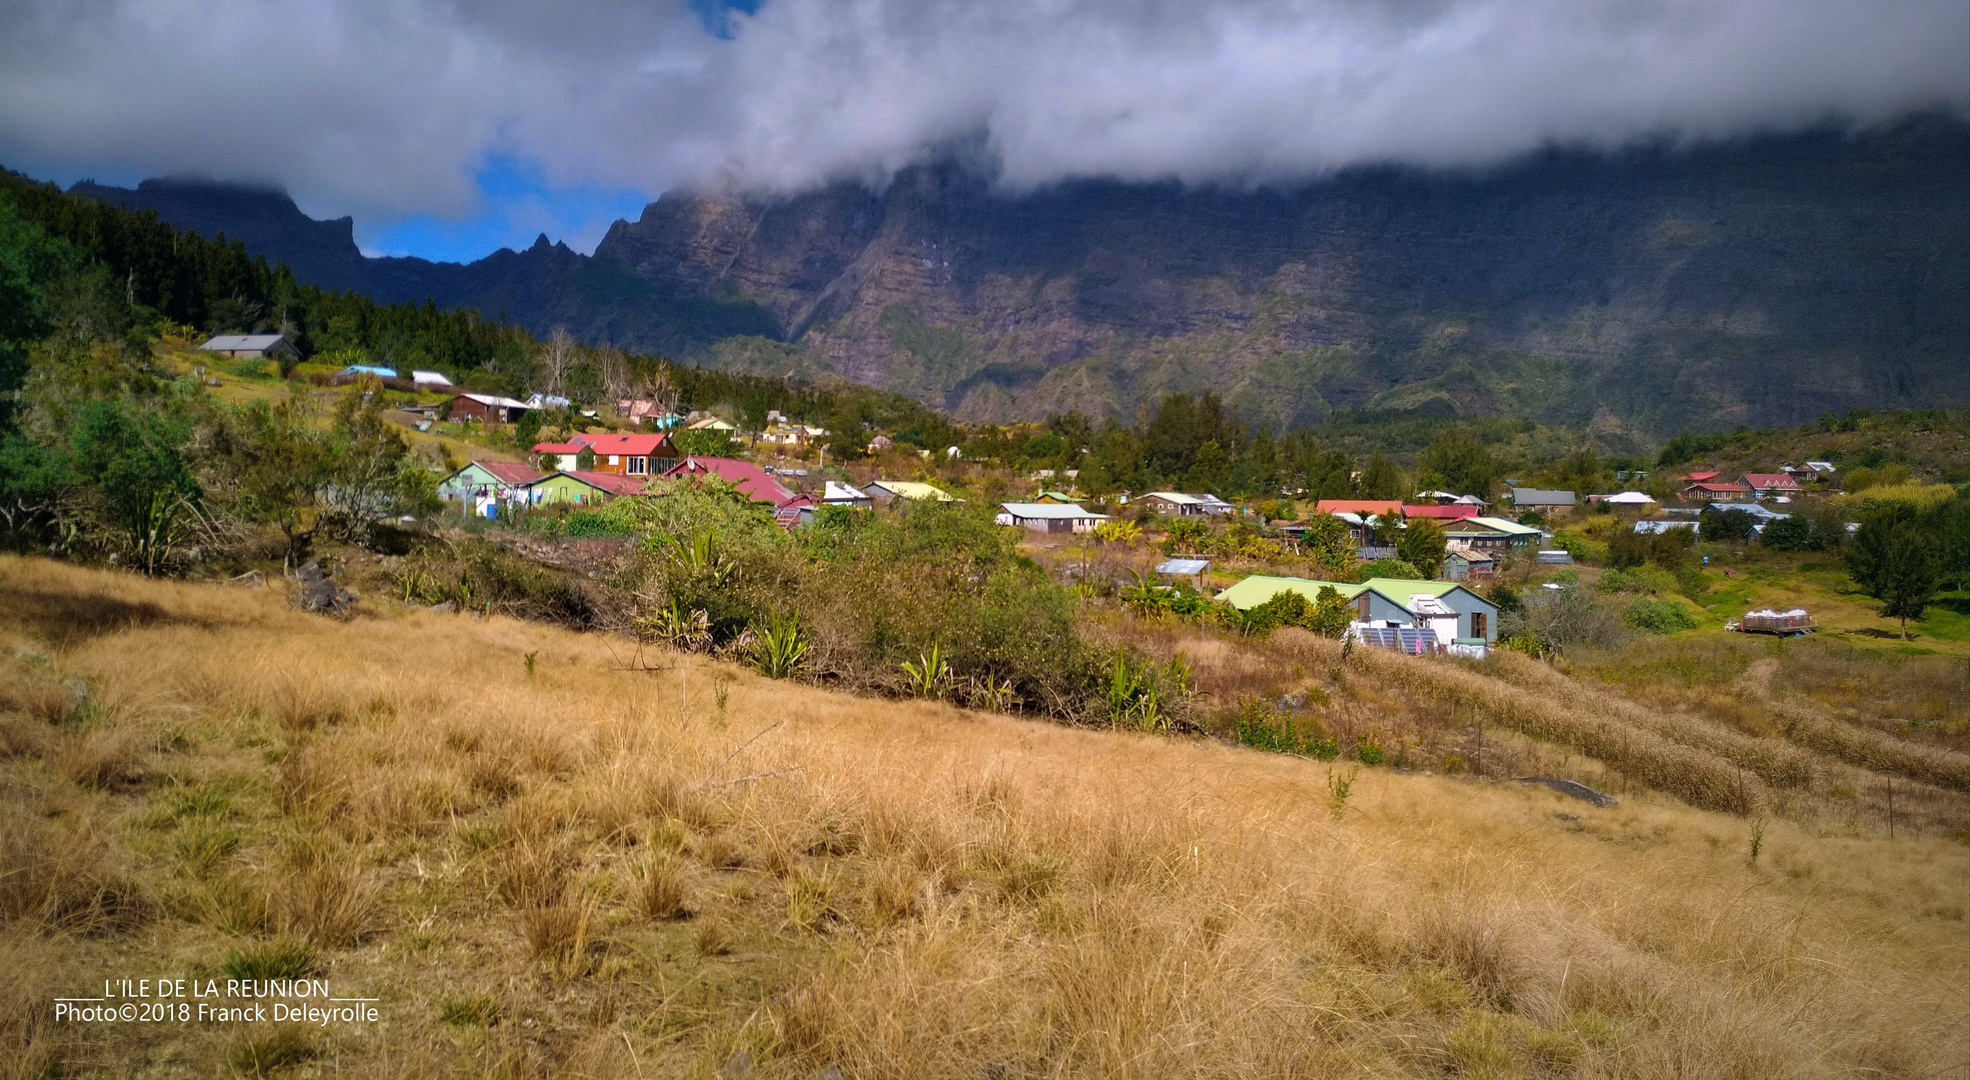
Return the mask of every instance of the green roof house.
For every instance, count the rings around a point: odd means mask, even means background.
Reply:
[[[1441,630],[1453,639],[1481,639],[1488,643],[1496,638],[1498,611],[1495,605],[1456,582],[1375,578],[1360,584],[1328,582],[1309,579],[1255,575],[1247,578],[1220,592],[1216,598],[1244,611],[1264,603],[1282,591],[1296,591],[1315,602],[1322,589],[1330,587],[1355,604],[1357,621],[1382,626],[1435,626],[1442,621]]]

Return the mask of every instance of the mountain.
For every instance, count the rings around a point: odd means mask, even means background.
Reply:
[[[334,280],[386,300],[431,298],[505,314],[539,332],[560,323],[581,336],[762,373],[837,374],[929,401],[967,419],[1033,418],[1068,408],[1126,416],[1165,391],[1215,389],[1248,420],[1277,427],[1310,422],[1343,408],[1402,410],[1427,416],[1518,415],[1651,433],[1791,424],[1845,408],[1970,405],[1970,123],[1928,115],[1869,131],[1810,130],[1694,146],[1648,145],[1613,154],[1559,148],[1481,172],[1364,167],[1291,190],[1204,189],[1085,180],[1014,194],[955,164],[907,168],[879,191],[848,182],[785,198],[666,193],[634,222],[617,222],[590,259],[544,241],[465,266],[359,256],[346,221],[312,223],[279,194],[189,196],[181,183],[82,192],[142,206],[201,231],[220,228],[324,283]]]
[[[607,341],[652,352],[679,355],[702,354],[711,343],[734,335],[777,334],[777,323],[755,305],[673,293],[612,262],[593,260],[541,235],[526,251],[503,250],[469,264],[363,255],[353,239],[353,219],[346,217],[323,221],[306,217],[285,192],[258,187],[181,178],[144,180],[134,190],[83,182],[70,187],[70,193],[133,209],[155,211],[161,220],[212,238],[222,233],[272,261],[284,261],[300,280],[329,289],[357,291],[383,303],[432,301],[443,308],[472,307],[489,317],[506,317],[542,337],[559,325],[586,341]]]
[[[667,196],[610,232],[595,254],[684,293],[757,301],[803,346],[810,365],[932,401],[970,418],[1030,417],[1070,407],[1127,414],[1164,390],[1214,388],[1247,418],[1277,425],[1310,421],[1342,407],[1527,415],[1560,422],[1620,422],[1652,431],[1788,424],[1854,406],[1965,404],[1970,394],[1970,125],[1924,117],[1860,136],[1824,130],[1692,148],[1649,147],[1613,154],[1553,150],[1483,174],[1364,168],[1292,191],[1229,191],[1082,181],[1011,198],[954,166],[910,168],[880,193],[847,183],[782,201]]]

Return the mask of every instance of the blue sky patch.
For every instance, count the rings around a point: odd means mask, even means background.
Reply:
[[[537,162],[506,155],[494,155],[479,169],[474,178],[482,197],[479,212],[458,221],[420,214],[391,222],[355,222],[358,245],[368,255],[412,255],[436,261],[471,262],[502,248],[525,249],[542,233],[588,255],[610,227],[617,218],[635,219],[653,197],[639,190],[578,185],[559,189],[548,185]]]

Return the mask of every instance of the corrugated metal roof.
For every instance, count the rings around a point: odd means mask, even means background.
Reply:
[[[1017,518],[1032,519],[1079,519],[1102,518],[1106,515],[1087,510],[1076,504],[1008,503],[1001,504],[1003,510]]]
[[[222,351],[262,350],[272,347],[283,338],[278,334],[265,334],[263,335],[219,335],[213,337],[199,347],[203,350]]]
[[[1210,566],[1210,560],[1198,558],[1173,558],[1158,564],[1155,568],[1155,573],[1188,576],[1202,573]]]

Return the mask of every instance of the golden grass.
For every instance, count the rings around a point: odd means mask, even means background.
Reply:
[[[17,974],[0,992],[0,1077],[79,1069],[203,1076],[228,1068],[342,1076],[710,1076],[727,1061],[751,1060],[755,1077],[1101,1076],[1963,1076],[1970,1053],[1970,848],[1935,834],[1897,838],[1781,818],[1765,824],[1755,863],[1749,822],[1644,791],[1605,812],[1538,789],[1362,769],[1337,820],[1324,764],[1195,741],[1084,731],[930,705],[846,697],[673,656],[660,672],[618,670],[595,638],[513,621],[417,614],[340,623],[291,611],[276,591],[158,583],[31,560],[0,559],[0,711],[12,727],[0,826],[0,961]],[[299,1043],[255,1026],[57,1028],[48,1001],[124,971],[183,971],[284,942],[306,942],[338,993],[379,997],[389,1024],[310,1033]],[[1529,689],[1458,668],[1373,656],[1347,682],[1402,677],[1589,737],[1603,719]],[[132,750],[112,781],[56,763],[72,730],[101,730]],[[731,677],[727,707],[680,711],[680,675],[701,687]],[[46,688],[85,679],[93,716],[78,729]],[[240,839],[219,853],[204,836],[218,828]],[[77,620],[95,606],[146,615]]]

